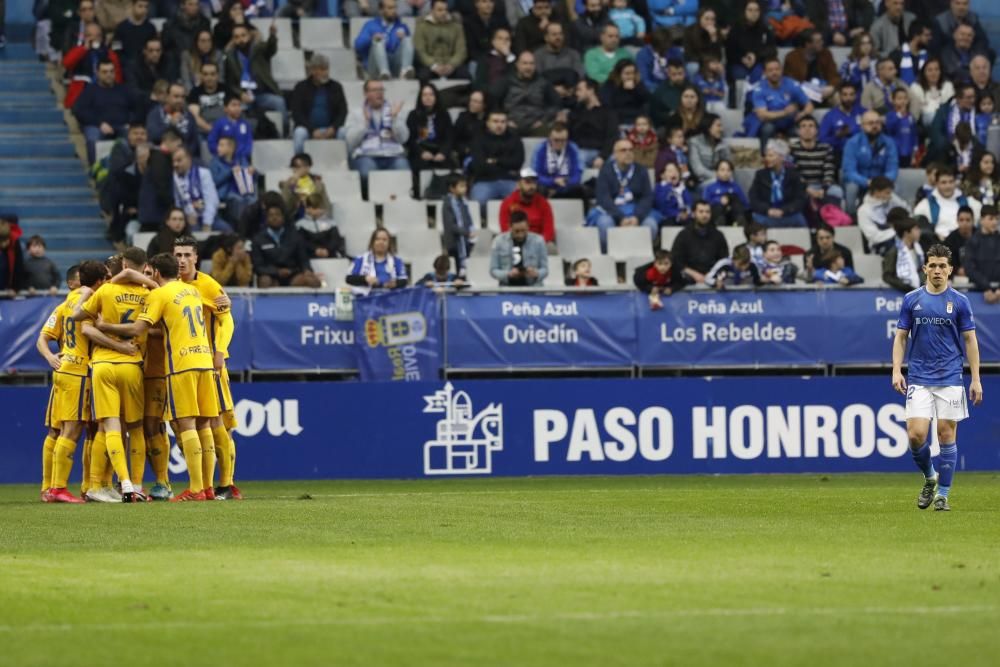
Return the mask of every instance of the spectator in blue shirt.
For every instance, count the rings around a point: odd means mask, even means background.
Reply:
[[[842,81],[838,88],[839,96],[839,105],[830,109],[822,119],[819,129],[819,141],[830,145],[838,159],[843,152],[844,146],[848,139],[858,133],[860,129],[860,117],[864,110],[857,103],[858,87],[850,81]]]
[[[224,116],[215,122],[207,139],[209,150],[212,155],[218,155],[218,142],[221,137],[230,137],[235,143],[235,159],[249,163],[252,156],[253,143],[252,132],[249,124],[242,116],[242,102],[240,98],[234,95],[227,94],[224,105]]]
[[[898,88],[893,93],[892,98],[893,110],[886,115],[885,124],[885,132],[895,143],[897,150],[900,167],[909,167],[912,162],[912,157],[919,142],[917,134],[916,124],[909,110],[910,104],[907,88]]]
[[[379,16],[371,19],[364,25],[354,44],[355,50],[371,78],[382,78],[401,77],[411,79],[415,77],[415,71],[413,66],[414,48],[409,28],[397,17],[397,0],[380,0]]]
[[[236,140],[229,136],[223,135],[218,138],[215,154],[209,166],[219,201],[226,206],[220,213],[231,225],[237,225],[247,207],[255,203],[257,199],[254,181],[255,173],[247,158],[240,158],[235,155],[237,144]]]
[[[898,176],[899,160],[896,144],[882,132],[882,119],[876,111],[866,111],[862,117],[862,133],[857,134],[847,141],[843,155],[843,178],[845,189],[847,212],[854,216],[860,198],[867,190],[872,179],[877,176],[885,176],[894,182]]]
[[[596,198],[597,204],[587,216],[586,225],[598,227],[602,251],[606,253],[607,241],[607,230],[616,226],[643,226],[650,230],[651,242],[660,227],[655,216],[651,215],[653,203],[653,192],[647,170],[635,163],[633,145],[625,138],[614,143],[613,157],[604,164],[597,177]]]
[[[756,133],[760,140],[762,154],[770,138],[780,133],[792,134],[797,120],[801,117],[813,113],[813,106],[803,91],[800,84],[792,79],[782,75],[782,66],[779,58],[771,57],[764,60],[764,76],[752,97],[753,110],[760,127]]]
[[[546,198],[583,198],[584,190],[581,184],[583,165],[579,149],[576,144],[569,140],[569,131],[564,123],[557,120],[550,129],[548,139],[536,148],[532,158],[532,166],[538,175],[539,189]]]
[[[694,24],[699,5],[697,0],[648,0],[648,6],[654,25],[668,27],[677,26],[686,27]]]
[[[733,164],[727,159],[723,159],[718,162],[715,170],[716,178],[704,187],[704,199],[712,206],[713,220],[717,226],[737,225],[742,226],[746,223],[746,213],[750,207],[749,200],[740,185],[733,180],[734,170]]]

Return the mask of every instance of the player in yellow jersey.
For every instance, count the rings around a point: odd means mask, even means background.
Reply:
[[[147,445],[147,452],[157,481],[150,491],[150,498],[154,500],[168,500],[173,497],[169,482],[168,468],[170,445],[163,419],[165,410],[166,394],[166,377],[165,340],[162,322],[148,330],[144,362],[144,393],[145,405],[143,422]],[[142,272],[147,278],[153,279],[153,268],[147,263]]]
[[[205,431],[213,418],[219,415],[218,398],[213,376],[213,357],[202,312],[202,298],[197,289],[178,280],[178,265],[173,256],[163,253],[150,259],[154,280],[161,286],[149,294],[145,309],[136,322],[125,324],[114,324],[104,321],[97,323],[103,332],[117,336],[138,337],[160,321],[164,322],[167,369],[167,395],[166,418],[172,422],[186,459],[190,480],[190,487],[171,502],[206,500],[213,497],[210,475],[206,480],[205,472],[209,469],[209,458],[214,459],[214,453],[205,452],[199,431]]]
[[[77,442],[89,417],[89,407],[91,384],[88,372],[92,345],[96,341],[124,354],[136,349],[131,342],[114,340],[88,325],[84,325],[73,319],[73,310],[83,294],[82,289],[100,288],[107,274],[104,267],[100,262],[88,261],[81,264],[79,269],[80,281],[84,287],[73,291],[55,311],[41,332],[39,349],[52,365],[54,360],[48,345],[50,341],[62,340],[59,368],[53,374],[54,389],[49,403],[48,422],[59,431],[53,453],[48,492],[46,499],[50,502],[79,503],[83,501],[69,493],[67,486]]]
[[[123,502],[146,501],[142,488],[146,451],[142,420],[144,409],[142,355],[144,337],[139,337],[131,354],[125,354],[110,348],[98,346],[93,350],[92,361],[93,402],[95,417],[103,428],[108,458],[121,484]],[[124,323],[133,322],[144,308],[149,289],[142,285],[108,283],[93,291],[81,287],[81,300],[74,308],[73,318],[81,321],[88,318],[107,322]],[[122,254],[123,266],[140,271],[146,262],[146,252],[137,248],[128,248]],[[124,432],[128,434],[129,448],[125,449]]]
[[[174,243],[173,254],[177,261],[180,280],[197,288],[203,299],[203,315],[213,355],[215,378],[221,414],[210,424],[219,468],[219,486],[213,490],[217,499],[242,499],[241,491],[233,482],[235,462],[235,444],[231,434],[236,424],[228,372],[224,362],[229,357],[228,348],[235,330],[235,323],[230,309],[231,304],[221,285],[208,274],[198,271],[199,262],[197,241],[194,237],[185,235],[177,238]],[[210,485],[212,480],[206,479],[205,483]]]

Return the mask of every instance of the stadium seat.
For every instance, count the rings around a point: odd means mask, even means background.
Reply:
[[[855,272],[863,278],[868,286],[876,286],[882,283],[882,257],[877,255],[856,254],[854,257],[854,266]]]
[[[419,81],[402,79],[404,80],[389,80],[384,82],[385,88],[385,98],[392,104],[402,102],[404,107],[403,111],[404,119],[408,109],[415,108],[420,85]]]
[[[557,233],[562,229],[584,226],[585,220],[585,216],[582,201],[573,199],[550,199],[549,203],[553,213],[554,222]]]
[[[300,21],[299,38],[301,48],[305,50],[322,51],[333,49],[343,49],[343,42],[342,21],[338,18],[309,18]],[[331,77],[333,75],[331,67]]]
[[[746,242],[746,238],[743,227],[733,227],[719,227],[718,229],[726,239],[730,252],[736,246]],[[661,228],[661,236],[663,232]]]
[[[335,171],[331,172],[320,172],[328,197],[332,201],[342,199],[349,199],[358,201],[362,201],[362,195],[360,178],[360,174],[355,171]]]
[[[150,18],[150,22],[152,23],[156,30],[158,34],[162,34],[163,28],[167,20],[166,18],[159,17],[155,18]]]
[[[472,220],[474,227],[481,227],[480,209],[478,203],[473,201],[467,200],[466,205]],[[443,220],[443,209],[445,208],[438,204],[435,208],[435,227],[441,231],[444,229]]]
[[[755,169],[743,168],[739,168],[735,170],[733,179],[741,188],[749,199],[750,190],[756,171]]]
[[[626,284],[634,287],[633,276],[636,269],[641,266],[653,260],[653,255],[646,255],[644,256],[635,256],[626,258],[624,262],[625,266],[625,282]]]
[[[313,169],[322,172],[343,172],[349,170],[346,142],[338,139],[320,140],[311,139],[306,141],[304,146],[305,152],[309,154],[313,161]]]
[[[278,140],[267,140],[255,141],[253,145],[252,162],[257,171],[266,173],[273,172],[286,173],[294,153],[294,146],[292,140]]]
[[[487,209],[486,228],[491,230],[496,234],[500,234],[501,232],[499,217],[502,200],[489,200],[487,203]]]
[[[838,69],[839,70],[850,57],[851,47],[845,46],[841,47],[835,46],[830,46],[829,48]]]
[[[260,33],[262,39],[267,39],[272,21],[274,21],[277,27],[278,53],[295,50],[292,31],[292,22],[291,18],[284,18],[258,17],[256,18],[250,18],[250,22]]]
[[[591,274],[598,282],[600,286],[604,287],[617,285],[618,281],[616,263],[612,258],[605,255],[593,255],[586,258],[591,262]],[[571,276],[573,260],[570,260],[570,265],[567,270],[567,277]]]
[[[369,173],[368,180],[368,187],[369,201],[376,202],[387,202],[395,200],[410,200],[410,190],[412,183],[410,170],[377,170]]]
[[[617,261],[625,261],[628,257],[643,256],[648,256],[652,254],[652,247],[649,229],[639,226],[632,227],[617,227],[609,229],[607,233],[607,254]]]
[[[597,227],[582,227],[580,228],[567,228],[559,229],[557,233],[557,245],[561,255],[571,262],[583,258],[593,259],[601,254]]]
[[[725,137],[731,137],[737,134],[742,128],[744,118],[744,114],[742,109],[725,109],[720,115],[723,124],[724,134]]]
[[[265,111],[265,116],[272,124],[276,130],[279,138],[285,138],[283,118],[281,112],[277,111]]]
[[[133,247],[137,247],[145,251],[154,237],[156,236],[156,232],[138,232],[133,235],[131,243]]]
[[[346,285],[346,277],[351,270],[352,260],[341,258],[320,258],[311,260],[313,271],[321,277],[326,287],[331,288],[338,288]]]
[[[777,47],[777,58],[784,64],[787,56],[793,49],[795,47]]]
[[[896,180],[894,189],[895,193],[905,200],[912,209],[916,195],[922,185],[926,184],[926,175],[924,169],[905,168],[907,169],[900,169]]]
[[[797,246],[806,251],[811,247],[811,239],[810,232],[805,228],[769,228],[767,231],[767,239],[776,241],[783,246]]]
[[[394,234],[405,229],[428,229],[428,211],[426,202],[410,199],[401,199],[382,203],[382,226]]]
[[[330,66],[330,78],[340,83],[355,82],[360,80],[357,60],[353,51],[341,48],[325,48],[315,50],[315,53],[323,55],[329,60]]]
[[[434,176],[446,176],[452,172],[452,170],[446,169],[430,170],[426,169],[420,171],[420,192],[419,194],[421,198],[425,198],[424,194],[429,186]]]
[[[532,160],[534,153],[538,146],[545,142],[546,138],[534,137],[525,137],[521,139],[524,151],[524,166],[529,166],[532,164]]]
[[[479,257],[484,256],[488,257],[491,253],[492,245],[495,235],[492,230],[484,229],[479,229],[476,233],[476,241],[470,254],[471,257]]]
[[[865,252],[862,233],[859,227],[853,225],[849,226],[839,227],[835,228],[835,241],[849,249],[855,257]]]
[[[200,261],[198,270],[202,273],[211,274],[212,264],[212,259],[204,259]]]
[[[548,258],[548,275],[542,284],[550,287],[560,287],[565,286],[566,271],[563,258],[558,255],[550,255]]]
[[[671,251],[675,240],[684,227],[680,226],[664,226],[660,228],[660,245],[661,249]]]
[[[830,109],[827,107],[818,107],[814,109],[812,116],[816,119],[817,125],[821,124],[823,119]]]
[[[292,90],[297,83],[303,80],[306,76],[305,62],[303,52],[299,50],[279,50],[271,60],[271,67],[273,78],[282,90]]]
[[[473,286],[481,288],[488,288],[498,286],[498,281],[490,274],[490,256],[481,257],[477,256],[470,256],[466,262],[466,274],[469,281]]]
[[[440,234],[434,229],[409,227],[401,229],[395,234],[397,253],[406,260],[412,257],[435,257],[441,254],[442,250]]]
[[[354,257],[366,251],[371,235],[376,230],[374,205],[370,202],[346,200],[339,200],[334,202],[334,218],[340,234],[344,237],[347,255]]]
[[[114,146],[115,140],[102,140],[95,143],[95,160],[98,162],[109,156]]]

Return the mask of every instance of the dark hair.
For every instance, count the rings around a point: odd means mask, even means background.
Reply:
[[[913,39],[919,35],[925,30],[931,29],[927,23],[920,19],[913,19],[907,32],[907,39],[908,41]]]
[[[800,127],[802,123],[807,122],[811,122],[818,126],[816,119],[813,115],[805,115],[800,118],[796,123],[796,127]]]
[[[428,81],[419,85],[414,109],[423,114],[429,113],[424,108],[421,99],[424,88],[429,88],[433,91],[435,98],[434,105],[430,112],[432,114],[437,114],[442,112],[445,110],[443,106],[441,96],[436,86]]]
[[[137,247],[127,247],[122,253],[123,264],[126,262],[136,268],[140,268],[147,263],[147,255],[145,251]]]
[[[944,68],[941,60],[938,56],[933,56],[928,58],[928,59],[921,68],[917,78],[917,81],[920,87],[925,90],[929,88],[930,85],[927,80],[926,76],[926,72],[931,63],[937,63],[940,75],[938,85],[940,88],[945,80]],[[956,86],[956,91],[957,93],[958,86]]]
[[[66,274],[66,281],[68,282],[74,278],[79,276],[80,268],[80,264],[74,264],[67,269]]]
[[[698,206],[703,205],[711,207],[711,204],[707,201],[703,199],[698,199],[693,202],[692,207],[692,213]]]
[[[550,126],[549,130],[549,134],[556,132],[568,132],[569,129],[566,123],[557,120]],[[648,120],[648,116],[640,116],[641,117],[646,117]]]
[[[672,44],[670,33],[670,31],[664,28],[658,28],[651,32],[649,44],[655,54],[662,54],[668,51]]]
[[[391,252],[393,243],[393,238],[391,233],[388,229],[381,227],[374,229],[370,237],[369,242],[367,247],[370,251],[372,249],[374,242],[379,233],[385,233],[389,238],[389,252]]]
[[[908,95],[908,89],[904,86],[895,89],[892,94],[892,97],[895,98],[899,93],[903,93],[907,95]]]
[[[161,144],[168,140],[172,140],[183,141],[183,139],[178,131],[175,128],[171,127],[165,130],[161,136]]]
[[[943,176],[949,176],[953,178],[957,178],[955,169],[950,165],[942,163],[940,168],[937,173],[937,178],[939,179]],[[964,123],[959,123],[959,127],[964,124],[968,129],[968,124],[963,122]],[[956,133],[958,128],[956,127]]]
[[[230,102],[234,101],[238,101],[242,102],[240,97],[232,93],[226,93],[224,97],[224,106],[228,106]]]
[[[522,222],[527,223],[528,220],[526,212],[522,210],[515,210],[510,213],[509,221],[510,227],[517,223],[521,223]]]
[[[592,91],[597,92],[599,88],[599,84],[593,79],[589,77],[585,77],[580,80],[588,89]]]
[[[984,205],[981,209],[980,214],[980,218],[985,217],[996,217],[1000,216],[1000,210],[997,206],[993,205]]]
[[[617,87],[621,86],[623,71],[629,67],[635,68],[638,77],[638,70],[634,61],[626,58],[616,62],[607,80],[612,86]]]
[[[748,263],[751,261],[751,255],[750,250],[747,244],[743,243],[734,247],[731,258],[733,262]]]
[[[289,166],[293,167],[295,162],[298,161],[304,162],[305,164],[311,168],[313,165],[313,161],[310,154],[303,152],[294,155],[291,160]]]
[[[964,213],[968,214],[974,218],[975,216],[973,209],[967,205],[963,205],[958,208],[957,214],[956,212],[956,217]]]
[[[435,258],[433,265],[435,271],[444,273],[450,270],[451,266],[450,261],[450,257],[446,254],[442,254]]]
[[[935,243],[929,247],[925,254],[925,264],[932,257],[945,258],[951,265],[952,261],[952,251],[945,245],[941,243]]]
[[[464,182],[468,183],[468,178],[463,174],[458,172],[454,172],[447,175],[446,180],[446,186],[449,191],[453,190],[459,183]]]
[[[219,247],[221,247],[227,255],[231,254],[236,244],[242,241],[239,235],[234,233],[226,233],[221,236],[219,243]]]
[[[175,239],[173,243],[173,249],[180,247],[192,247],[196,255],[198,254],[198,241],[193,235],[187,234],[182,234]]]
[[[667,68],[685,68],[685,64],[683,60],[679,58],[669,58],[667,61]]]
[[[136,117],[129,120],[128,125],[128,129],[133,129],[140,128],[145,129],[146,127],[144,119]]]
[[[165,279],[175,279],[178,275],[179,269],[177,260],[170,253],[159,253],[148,260],[149,265]]]
[[[591,260],[585,257],[584,258],[580,258],[573,262],[571,269],[573,272],[577,271],[580,265],[585,262],[592,264]]]
[[[799,33],[799,45],[803,47],[809,44],[813,37],[819,32],[814,29],[808,28]]]
[[[816,224],[815,231],[817,232],[822,231],[827,232],[834,236],[835,236],[835,229],[830,225],[824,221],[822,221]]]
[[[45,240],[41,236],[36,234],[30,237],[27,241],[27,245],[30,247],[31,245],[36,243],[41,245],[43,248],[47,246]]]
[[[883,64],[887,62],[891,63],[895,65],[895,61],[891,58],[887,56],[879,57],[876,63],[876,70]]]
[[[856,92],[858,87],[855,83],[848,79],[843,79],[838,87],[838,91],[841,91],[847,88],[853,88]]]
[[[763,224],[756,222],[750,222],[745,225],[744,230],[744,237],[748,240],[754,235],[762,231],[766,231],[766,228]]]
[[[888,189],[890,190],[894,188],[894,185],[892,180],[885,176],[879,176],[873,177],[869,186],[869,191],[883,191]]]
[[[781,65],[781,60],[775,55],[771,55],[766,57],[762,59],[762,69],[766,69],[766,68],[771,62],[775,62]]]
[[[763,247],[766,249],[773,245],[778,245],[780,249],[781,245],[779,241],[771,239],[766,241]]]
[[[102,65],[110,65],[114,66],[114,62],[110,58],[106,56],[101,56],[98,60],[97,64],[99,69]]]
[[[215,68],[218,70],[218,64],[212,61],[202,62],[199,69],[202,69],[207,66]]]
[[[905,219],[909,217],[909,212],[906,208],[897,206],[890,209],[887,214],[886,219],[886,224],[893,225],[894,221]]]
[[[122,256],[119,252],[105,259],[104,265],[106,269],[106,273],[109,272],[113,275],[120,273],[123,267]]]
[[[98,282],[106,278],[107,274],[107,267],[101,262],[94,260],[87,260],[80,263],[76,268],[81,285],[87,287],[92,287]]]
[[[672,260],[672,256],[670,250],[661,249],[654,252],[654,263],[665,260]]]
[[[892,225],[897,237],[902,238],[907,233],[918,226],[917,222],[911,218],[907,217],[901,219],[895,220]]]
[[[824,265],[828,266],[838,259],[843,259],[844,257],[842,252],[835,248],[833,248],[823,254],[820,260]]]

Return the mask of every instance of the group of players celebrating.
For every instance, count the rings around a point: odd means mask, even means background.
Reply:
[[[198,270],[197,240],[185,235],[176,240],[172,255],[165,253],[148,258],[143,250],[132,247],[104,262],[85,261],[70,269],[66,280],[71,290],[65,301],[54,310],[39,334],[37,348],[53,369],[53,383],[46,414],[47,435],[43,447],[42,501],[55,503],[169,501],[176,502],[243,498],[233,481],[235,458],[233,402],[225,362],[235,329],[229,297],[212,277]],[[168,477],[169,447],[165,423],[169,422],[186,459],[190,488],[175,496]],[[67,487],[79,438],[84,436],[82,497],[74,496]],[[143,486],[147,456],[157,481],[147,493]],[[217,465],[220,473],[218,486],[213,486]],[[115,475],[121,491],[111,485]]]

